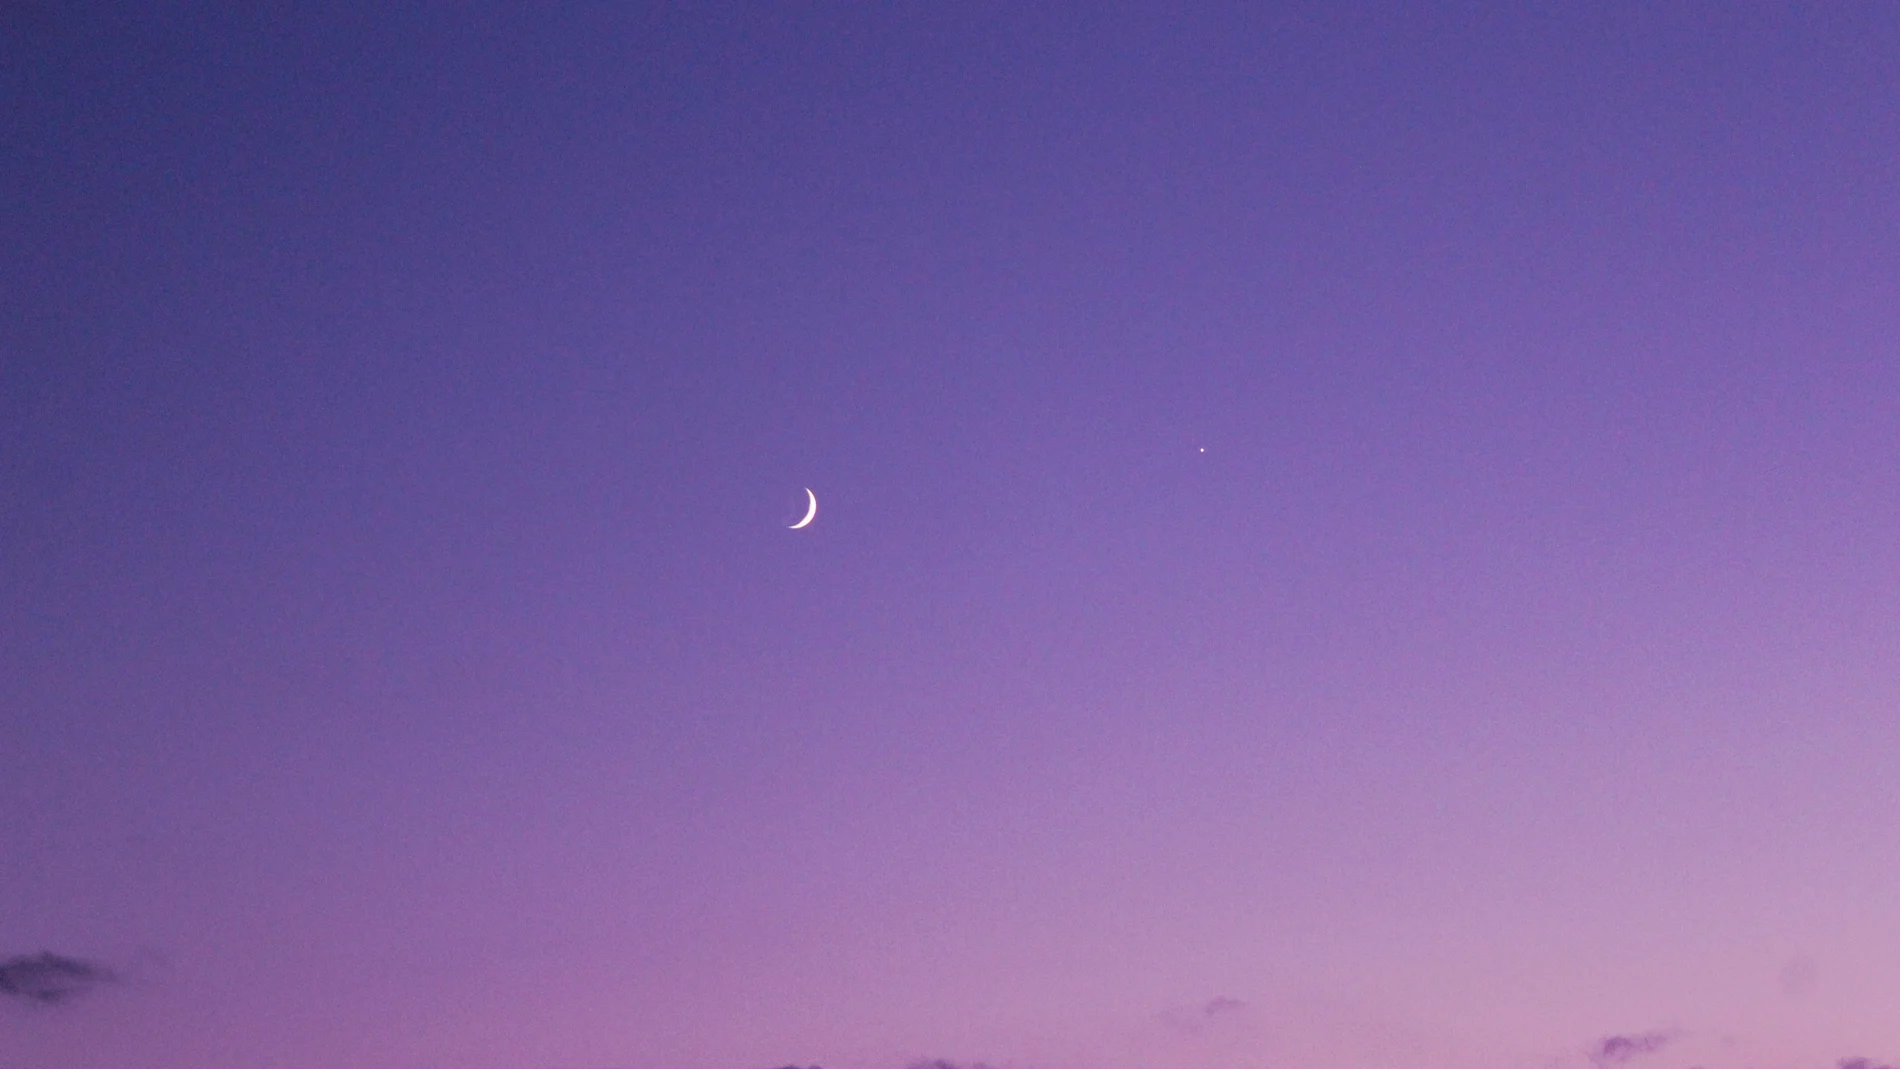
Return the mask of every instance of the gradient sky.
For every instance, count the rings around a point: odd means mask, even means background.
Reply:
[[[0,32],[0,960],[52,951],[116,976],[55,1004],[0,996],[0,1069],[896,1069],[923,1057],[1017,1069],[1557,1069],[1831,1069],[1841,1057],[1900,1061],[1900,14],[1894,3],[1442,5],[156,3],[6,2]],[[811,487],[817,522],[791,532]]]

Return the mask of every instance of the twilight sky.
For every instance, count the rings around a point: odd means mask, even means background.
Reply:
[[[0,28],[0,1069],[896,1069],[925,1057],[1014,1069],[1826,1069],[1900,1053],[1900,6],[1885,3],[1428,5],[183,3],[4,2]]]

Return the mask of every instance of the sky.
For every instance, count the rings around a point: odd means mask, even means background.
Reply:
[[[5,0],[0,41],[0,1069],[896,1069],[937,1059],[960,1069],[1877,1069],[1900,1058],[1900,347],[1900,6],[1882,3],[1170,4],[113,3]]]

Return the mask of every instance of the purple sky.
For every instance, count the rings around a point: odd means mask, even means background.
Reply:
[[[1891,3],[1430,5],[612,4],[3,2],[0,30],[0,1069],[897,1069],[924,1057],[1018,1069],[1830,1069],[1847,1056],[1900,1061],[1900,11]]]

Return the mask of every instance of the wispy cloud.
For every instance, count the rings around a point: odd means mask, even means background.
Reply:
[[[1199,1032],[1220,1022],[1237,1018],[1247,1009],[1247,1003],[1229,996],[1218,996],[1200,1004],[1166,1010],[1159,1014],[1160,1019],[1171,1028],[1188,1032]]]
[[[0,994],[40,1004],[53,1004],[70,1000],[102,984],[113,982],[117,978],[111,971],[96,963],[46,952],[35,955],[19,955],[0,961]]]
[[[1597,1042],[1589,1052],[1590,1060],[1599,1066],[1621,1065],[1634,1058],[1659,1051],[1671,1041],[1672,1035],[1662,1032],[1651,1032],[1635,1035],[1610,1035]]]

